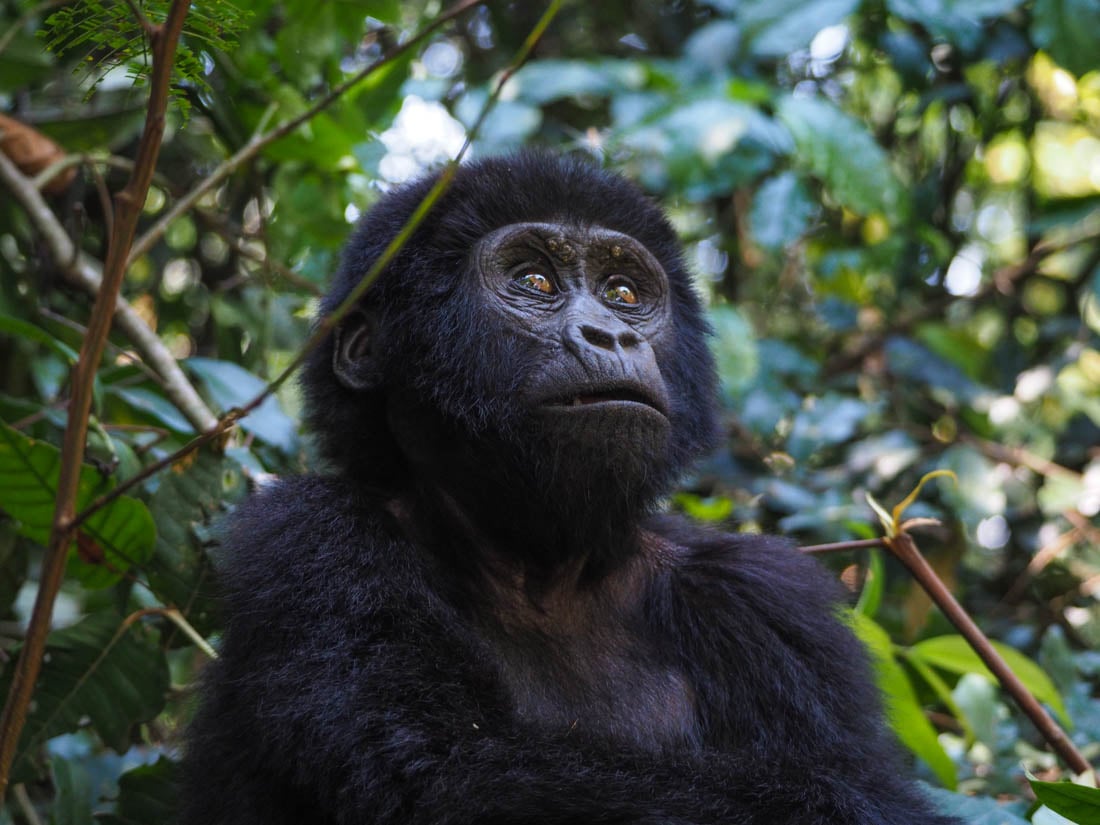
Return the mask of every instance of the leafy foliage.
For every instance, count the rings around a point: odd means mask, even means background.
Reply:
[[[526,66],[510,78],[472,146],[477,155],[535,142],[594,155],[625,171],[670,209],[711,308],[729,439],[673,500],[687,514],[738,529],[784,531],[805,544],[868,538],[880,530],[866,494],[890,508],[932,470],[952,470],[959,483],[926,489],[906,514],[940,521],[918,539],[931,563],[1090,759],[1100,757],[1100,602],[1100,178],[1100,17],[1090,0],[714,1],[643,4],[613,1],[567,5]],[[203,636],[216,636],[217,517],[254,483],[311,465],[311,445],[297,430],[299,395],[288,383],[228,437],[146,478],[138,473],[181,448],[196,432],[147,352],[118,328],[96,375],[94,416],[78,508],[123,483],[134,487],[86,521],[63,591],[18,770],[35,808],[55,821],[165,822],[173,755],[190,707],[167,683],[190,684],[205,656],[155,610],[176,607]],[[543,6],[492,1],[459,18],[352,87],[316,116],[222,175],[129,268],[123,295],[216,414],[244,405],[295,357],[349,224],[387,188],[455,153]],[[225,2],[191,5],[177,71],[176,100],[140,234],[260,134],[295,116],[427,24],[435,5],[387,0],[353,3],[258,0],[244,12]],[[943,807],[976,824],[1090,816],[1068,806],[1076,786],[1033,786],[1046,807],[1029,814],[1024,771],[1056,780],[1056,761],[920,589],[885,555],[849,552],[826,557],[853,591],[854,625],[873,653],[894,725],[928,780],[959,792],[935,791]],[[49,528],[71,369],[91,303],[70,287],[17,200],[0,196],[0,420],[0,613],[0,654],[15,655]],[[47,12],[29,0],[0,1],[0,107],[83,158],[76,181],[48,204],[84,255],[103,259],[109,220],[100,191],[122,188],[144,115],[145,42],[130,4],[84,0]],[[168,4],[150,0],[136,5],[155,23]],[[29,821],[13,806],[0,821]]]

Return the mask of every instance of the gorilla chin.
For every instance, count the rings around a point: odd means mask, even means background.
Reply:
[[[529,152],[464,165],[407,244],[308,362],[303,378],[308,420],[326,464],[319,471],[270,484],[238,508],[229,527],[219,572],[227,620],[219,657],[204,673],[201,706],[187,736],[180,825],[613,825],[948,825],[911,780],[883,717],[863,648],[836,614],[843,595],[831,575],[782,539],[713,529],[656,510],[676,481],[719,439],[716,381],[706,319],[674,232],[661,210],[628,181],[580,159]],[[321,313],[333,313],[402,229],[438,178],[430,176],[384,195],[351,236]]]

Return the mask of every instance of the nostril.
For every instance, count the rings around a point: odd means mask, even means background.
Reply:
[[[619,345],[624,348],[630,348],[638,346],[640,342],[640,339],[634,332],[630,331],[621,333],[618,337]]]
[[[615,339],[613,335],[597,327],[586,325],[581,325],[580,330],[582,336],[591,345],[604,349],[614,349],[615,345]]]

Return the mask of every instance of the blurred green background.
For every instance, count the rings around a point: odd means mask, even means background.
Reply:
[[[784,532],[805,545],[878,535],[865,493],[892,506],[932,469],[952,469],[959,482],[931,484],[907,514],[941,520],[918,537],[925,554],[983,628],[1011,651],[1022,678],[1067,726],[1094,764],[1100,756],[1100,518],[1100,5],[1094,0],[610,0],[566,3],[524,67],[507,81],[471,147],[474,158],[533,144],[590,155],[633,178],[669,210],[712,312],[728,439],[673,496],[672,507],[734,529]],[[350,225],[387,189],[453,157],[546,5],[489,1],[457,17],[222,179],[132,263],[122,293],[217,413],[247,402],[296,355]],[[141,484],[104,513],[90,543],[74,546],[47,662],[0,823],[161,823],[172,809],[171,775],[203,653],[158,609],[175,606],[201,634],[216,639],[216,519],[256,481],[309,467],[312,445],[299,428],[299,391],[291,381],[234,432],[223,452],[208,449]],[[139,231],[146,230],[253,137],[304,111],[446,10],[437,2],[207,2],[192,9],[178,64],[164,145]],[[860,630],[876,650],[894,721],[924,779],[976,797],[942,796],[944,806],[975,823],[1063,822],[1029,804],[1023,770],[1056,779],[1056,760],[902,568],[881,555],[849,551],[825,558],[852,589]],[[46,195],[57,222],[93,263],[106,253],[104,194],[124,184],[145,116],[147,55],[127,3],[0,1],[0,112],[31,126],[79,163],[73,181]],[[68,373],[91,307],[17,200],[0,186],[0,511],[0,696],[33,601],[66,412]],[[117,328],[98,375],[82,504],[179,447],[196,433],[131,338]],[[155,20],[167,3],[141,4]]]

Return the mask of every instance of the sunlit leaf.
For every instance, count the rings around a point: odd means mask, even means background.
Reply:
[[[957,780],[955,766],[939,742],[935,730],[927,718],[907,675],[893,657],[893,646],[888,634],[875,622],[865,615],[854,612],[850,614],[854,630],[870,651],[877,683],[885,698],[887,716],[894,731],[905,746],[927,763],[942,783],[949,788],[955,788]]]
[[[1100,790],[1082,785],[1065,782],[1046,782],[1030,779],[1030,784],[1040,802],[1055,812],[1065,817],[1077,825],[1100,825]]]
[[[796,160],[822,181],[836,200],[859,215],[884,214],[893,222],[901,221],[909,209],[906,195],[890,164],[888,156],[862,123],[824,99],[788,96],[780,100],[778,107],[779,118],[789,129],[797,148]]]
[[[1079,76],[1100,67],[1100,5],[1092,0],[1035,0],[1031,16],[1031,32],[1036,44],[1047,51],[1058,64]]]
[[[996,683],[996,678],[965,639],[960,635],[946,635],[923,640],[910,647],[911,655],[918,656],[929,664],[955,674],[978,673]],[[1038,664],[1010,646],[994,641],[993,646],[1020,680],[1038,699],[1051,707],[1066,725],[1071,724],[1060,695],[1051,680]]]

